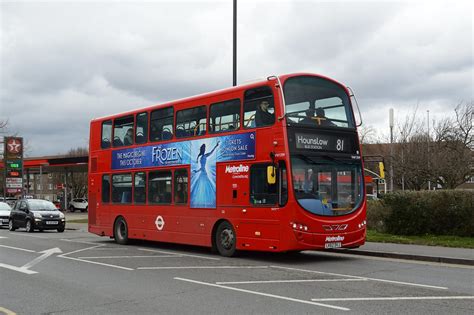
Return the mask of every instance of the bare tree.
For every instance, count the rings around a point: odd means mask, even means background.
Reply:
[[[434,175],[434,179],[442,188],[454,188],[464,183],[467,179],[473,175],[474,169],[473,153],[474,145],[473,136],[474,102],[458,104],[455,108],[455,118],[445,118],[435,124],[434,129],[435,133],[434,144],[433,167],[436,171]]]
[[[376,130],[373,126],[369,125],[365,125],[360,127],[359,126],[358,133],[361,145],[362,144],[373,143],[377,142],[377,137]]]
[[[474,101],[467,103],[460,103],[455,107],[454,115],[433,123],[433,135],[428,130],[424,120],[419,118],[416,106],[414,112],[406,117],[398,126],[396,135],[393,155],[394,179],[400,188],[419,190],[429,187],[428,182],[436,183],[439,188],[453,189],[462,184],[473,174],[473,154],[474,144],[473,135]]]
[[[3,158],[3,154],[4,146],[3,140],[4,142],[4,137],[7,133],[8,129],[7,130],[8,124],[8,119],[4,119],[6,120],[0,120],[0,158],[4,159]]]
[[[404,120],[397,125],[397,130],[395,136],[395,141],[393,157],[394,171],[394,181],[401,189],[407,189],[420,190],[426,186],[431,177],[429,163],[430,158],[429,153],[430,140],[425,127],[424,122],[419,120],[417,114],[418,104],[412,113],[407,115]]]
[[[68,175],[68,182],[71,187],[73,193],[72,198],[79,198],[87,196],[88,186],[88,176],[87,172],[75,172]],[[88,149],[83,147],[79,147],[68,151],[67,156],[71,157],[86,156],[88,155]],[[59,177],[58,179],[59,183],[60,181]]]

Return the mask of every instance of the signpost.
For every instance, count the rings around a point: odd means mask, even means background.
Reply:
[[[4,182],[4,186],[5,198],[7,193],[15,195],[16,194],[23,194],[23,138],[19,137],[4,137],[4,166],[5,172],[4,176],[5,180]]]

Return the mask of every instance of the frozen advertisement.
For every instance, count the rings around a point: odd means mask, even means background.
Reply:
[[[183,141],[185,142],[174,143],[170,143],[158,145],[126,149],[114,151],[112,154],[112,169],[117,170],[149,167],[156,166],[167,166],[187,164],[190,164],[189,147],[189,141]]]
[[[218,162],[230,161],[241,160],[250,160],[255,158],[255,132],[241,134],[218,137],[221,142],[218,158]]]
[[[167,166],[186,165],[190,165],[191,169],[190,178],[190,204],[191,208],[216,208],[216,162],[243,160],[250,160],[255,158],[255,132],[249,132],[249,133],[186,141],[134,148],[113,151],[112,156],[112,169],[117,170]]]

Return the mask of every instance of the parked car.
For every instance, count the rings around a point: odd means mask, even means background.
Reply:
[[[5,197],[7,198],[0,197],[0,202],[2,202],[7,203],[10,207],[14,207],[13,206],[17,200],[17,198],[11,197]]]
[[[32,232],[36,229],[41,231],[44,230],[53,230],[55,229],[59,232],[64,232],[65,228],[65,217],[63,213],[58,210],[52,202],[39,199],[23,199],[17,201],[10,213],[9,222],[9,230],[13,231],[18,228],[25,227],[27,232]]]
[[[8,204],[4,202],[0,202],[0,226],[8,226],[11,209],[11,208]]]
[[[88,209],[88,203],[87,199],[83,198],[74,198],[69,204],[69,210],[72,212],[76,211],[74,210],[79,210],[82,212],[86,212]]]

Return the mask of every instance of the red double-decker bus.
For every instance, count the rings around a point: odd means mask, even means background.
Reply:
[[[345,86],[329,78],[314,74],[300,73],[269,77],[265,80],[180,100],[93,120],[90,125],[89,176],[89,231],[98,235],[114,237],[117,243],[124,244],[130,239],[141,239],[212,247],[224,256],[232,256],[236,250],[289,251],[346,247],[351,248],[364,244],[366,233],[366,203],[364,191],[362,159],[350,94]]]

